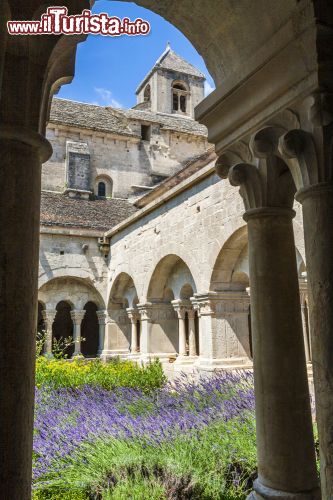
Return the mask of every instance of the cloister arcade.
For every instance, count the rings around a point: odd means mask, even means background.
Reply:
[[[124,271],[116,272],[111,282],[107,308],[102,297],[89,280],[72,276],[54,278],[42,285],[39,291],[38,314],[38,330],[46,331],[45,355],[51,355],[52,340],[74,336],[75,346],[67,351],[68,357],[80,355],[89,358],[100,357],[105,361],[118,356],[144,362],[156,358],[160,358],[168,375],[183,370],[204,373],[216,369],[251,368],[253,354],[250,309],[249,265],[247,226],[243,225],[227,238],[211,266],[208,278],[202,280],[210,283],[209,291],[198,289],[189,265],[180,257],[172,253],[164,256],[146,274],[147,281],[141,288],[147,295],[138,297],[139,274],[130,275]],[[306,360],[311,362],[310,333],[306,276],[306,269],[300,252],[296,248]]]
[[[209,141],[215,144],[220,175],[239,187],[248,234],[251,318],[256,404],[258,474],[251,499],[333,499],[333,201],[332,136],[333,130],[332,77],[333,4],[317,0],[241,0],[237,3],[220,0],[206,2],[137,0],[138,4],[163,16],[183,32],[202,55],[218,88],[196,107],[196,117],[208,127]],[[0,178],[3,194],[0,205],[0,451],[0,485],[3,499],[29,500],[31,496],[31,471],[34,386],[34,345],[37,309],[37,284],[41,163],[51,156],[51,147],[44,135],[51,96],[59,86],[73,78],[76,46],[83,36],[8,36],[5,22],[10,19],[35,20],[51,3],[38,0],[3,0],[0,4],[0,133],[1,161]],[[299,285],[292,225],[294,195],[302,205],[308,287],[311,340],[321,465],[321,493],[318,484],[301,318]],[[199,289],[193,293],[200,305],[202,339],[208,318],[212,316],[221,291],[202,293]],[[141,322],[141,350],[148,352],[149,315],[142,307]],[[92,3],[86,0],[63,0],[71,14],[80,13]],[[282,128],[279,118],[285,110],[289,118]],[[244,280],[244,271],[236,272],[236,284]],[[244,293],[234,289],[228,293]]]
[[[71,338],[74,343],[66,349],[65,353],[68,357],[80,355],[89,358],[97,357],[103,349],[104,343],[105,313],[105,307],[103,299],[97,290],[88,281],[81,278],[68,276],[60,278],[54,278],[42,285],[39,291],[37,331],[45,334],[44,353],[48,356],[52,356],[52,346],[54,338],[58,341]]]

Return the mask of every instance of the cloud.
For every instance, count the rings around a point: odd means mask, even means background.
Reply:
[[[205,97],[207,97],[211,92],[215,90],[215,87],[214,87],[206,80],[204,85],[204,89]]]
[[[98,101],[94,101],[94,105],[95,104],[106,106],[110,106],[116,108],[122,108],[122,105],[117,100],[112,97],[112,93],[110,90],[102,88],[94,88],[95,93],[97,94],[99,98]]]

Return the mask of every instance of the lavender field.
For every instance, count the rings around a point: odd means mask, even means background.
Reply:
[[[211,378],[194,382],[183,376],[173,384],[166,383],[162,387],[149,390],[133,387],[116,387],[110,390],[95,384],[88,384],[75,387],[53,387],[49,385],[40,385],[36,390],[36,407],[34,445],[34,499],[125,499],[243,499],[251,487],[256,471],[253,380],[251,373],[221,373]]]

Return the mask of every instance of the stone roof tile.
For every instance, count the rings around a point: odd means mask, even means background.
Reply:
[[[84,103],[62,99],[54,98],[52,102],[50,117],[49,122],[82,128],[102,131],[119,135],[131,136],[139,138],[138,134],[133,128],[134,122],[142,121],[160,124],[161,128],[167,130],[194,135],[207,136],[207,128],[191,118],[171,114],[157,113],[145,110],[131,109],[127,110],[109,107],[105,107]]]
[[[42,191],[41,204],[41,216],[40,220],[41,224],[49,226],[76,227],[104,231],[108,230],[138,210],[127,200],[114,198],[109,200],[103,199],[86,200],[80,199],[70,198],[60,193]]]

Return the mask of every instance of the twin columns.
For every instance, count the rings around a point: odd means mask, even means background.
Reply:
[[[45,327],[45,355],[48,357],[52,357],[53,327],[57,312],[55,309],[46,309],[42,311]],[[74,350],[73,357],[78,356],[82,356],[81,349],[81,342],[82,338],[81,333],[81,327],[82,321],[85,315],[86,311],[84,310],[72,310],[70,313],[73,324],[73,332]],[[106,311],[101,310],[96,312],[99,325],[99,339],[98,356],[103,352],[104,345],[106,318]]]
[[[147,304],[143,305],[138,305],[138,308],[128,308],[126,311],[131,323],[131,341],[130,350],[132,354],[142,351],[145,354],[151,354],[150,343],[150,337],[146,337],[151,329],[147,327],[147,323],[151,321],[149,312],[155,307],[158,307],[158,304]],[[180,357],[187,356],[186,335],[186,314],[188,318],[188,337],[189,349],[188,354],[191,358],[198,354],[197,349],[195,331],[195,312],[189,300],[173,300],[171,304],[177,315],[178,320],[179,338],[179,348],[178,352]],[[144,325],[142,343],[144,346],[142,350],[138,337],[138,330],[137,325],[138,321]]]

